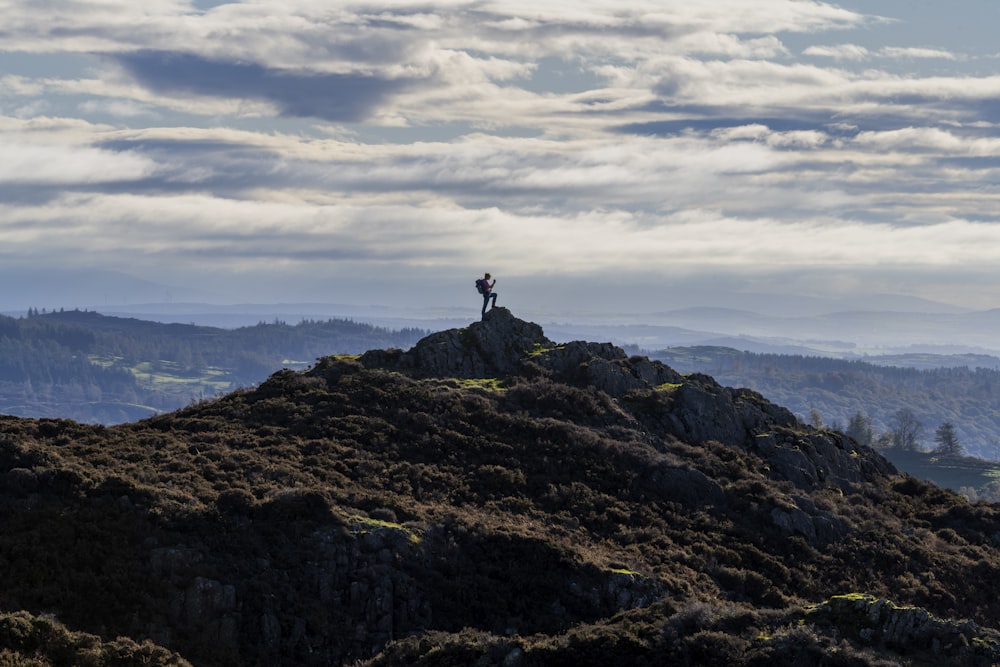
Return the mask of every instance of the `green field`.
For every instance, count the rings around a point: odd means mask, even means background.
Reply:
[[[198,370],[185,369],[179,363],[163,360],[142,362],[127,364],[123,358],[94,355],[90,355],[89,359],[91,363],[105,367],[121,368],[129,371],[142,386],[171,394],[178,393],[190,394],[193,390],[214,394],[231,390],[236,384],[231,372],[221,368],[209,366]]]

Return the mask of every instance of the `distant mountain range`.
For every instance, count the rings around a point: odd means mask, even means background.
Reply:
[[[104,308],[126,304],[159,303],[169,303],[173,301],[211,301],[215,295],[206,291],[167,285],[137,278],[122,272],[102,270],[79,270],[52,268],[13,267],[0,267],[0,309],[6,312],[22,313],[29,308],[65,309]]]
[[[678,346],[718,346],[759,353],[794,354],[854,359],[916,354],[1000,356],[1000,339],[994,334],[1000,324],[1000,310],[958,315],[948,314],[867,312],[832,313],[828,315],[785,319],[744,312],[696,309],[663,313],[648,317],[644,322],[629,323],[629,319],[613,324],[547,323],[545,327],[561,340],[582,338],[592,340],[610,340],[620,345],[646,351]]]
[[[1000,309],[979,311],[908,296],[875,294],[848,300],[790,294],[710,290],[688,285],[664,291],[660,299],[641,312],[587,312],[585,299],[569,302],[580,310],[561,310],[563,301],[548,311],[508,304],[518,315],[542,323],[556,340],[607,340],[646,351],[673,346],[714,345],[756,352],[817,355],[846,358],[919,352],[946,354],[984,354],[1000,356]],[[276,319],[293,325],[304,319],[350,319],[392,329],[438,330],[463,325],[478,318],[478,304],[470,289],[467,303],[408,307],[310,302],[224,304],[224,296],[141,280],[125,274],[106,271],[46,271],[0,268],[0,311],[16,317],[30,309],[86,309],[123,317],[228,328],[247,326]]]
[[[947,355],[970,354],[1000,356],[1000,310],[960,313],[914,313],[859,311],[784,318],[736,310],[698,308],[656,313],[555,319],[541,312],[536,317],[557,340],[606,340],[643,351],[675,346],[722,346],[751,352],[812,355],[847,358],[924,353]],[[225,328],[235,328],[279,320],[293,325],[304,319],[349,319],[385,328],[435,330],[461,326],[477,318],[479,306],[418,312],[382,307],[314,303],[254,304],[159,303],[96,308],[92,309],[110,316]],[[18,316],[24,313],[9,310],[8,315]]]

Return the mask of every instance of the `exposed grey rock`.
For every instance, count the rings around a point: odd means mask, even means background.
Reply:
[[[576,341],[540,351],[534,355],[532,362],[547,371],[555,380],[571,384],[591,385],[618,399],[631,391],[647,389],[668,383],[678,383],[682,380],[681,376],[664,364],[641,357],[629,359],[622,349],[610,343],[593,343]]]
[[[774,508],[771,513],[772,521],[780,528],[789,533],[798,533],[804,536],[811,542],[816,542],[816,530],[814,525],[810,516],[798,507],[789,509]]]
[[[895,469],[887,460],[868,449],[859,447],[840,433],[829,431],[814,431],[803,434],[805,428],[790,411],[773,404],[752,390],[722,387],[709,376],[694,374],[683,379],[683,384],[671,391],[661,419],[667,429],[681,439],[697,442],[715,441],[744,449],[760,456],[767,462],[773,478],[789,480],[801,489],[810,490],[827,486],[846,488],[873,476],[895,474]]]
[[[621,348],[610,343],[595,343],[576,341],[559,345],[548,339],[539,325],[517,319],[505,307],[489,310],[483,319],[464,328],[442,331],[427,336],[408,351],[391,350],[369,351],[359,359],[365,367],[388,367],[410,372],[421,377],[501,378],[515,375],[547,374],[554,380],[571,384],[593,386],[615,397],[624,396],[627,392],[681,381],[681,376],[660,362],[639,358],[630,360]]]
[[[393,640],[433,626],[434,616],[428,590],[413,575],[430,564],[447,562],[461,552],[447,528],[391,524],[386,520],[360,519],[345,526],[319,528],[307,538],[313,558],[297,565],[295,576],[320,606],[299,607],[298,616],[288,613],[290,598],[296,594],[288,585],[291,576],[279,563],[266,559],[248,560],[242,572],[219,571],[212,577],[201,574],[211,568],[210,556],[197,549],[182,547],[157,548],[150,551],[151,567],[166,588],[170,623],[146,628],[147,633],[169,644],[174,633],[195,637],[229,655],[236,655],[250,636],[255,650],[267,664],[288,664],[288,656],[311,654],[328,656],[324,664],[345,664],[377,653]],[[619,571],[581,568],[579,586],[567,586],[550,604],[563,608],[590,607],[592,616],[605,616],[621,610],[649,605],[664,595],[663,585],[655,578]],[[322,609],[327,634],[315,634],[316,621],[303,614]],[[287,599],[275,600],[274,591],[281,591]]]
[[[650,482],[661,489],[678,501],[698,506],[708,504],[721,504],[725,498],[725,492],[716,480],[710,478],[699,470],[690,468],[671,466],[664,464],[657,467],[650,476]]]
[[[815,622],[834,625],[840,635],[854,638],[869,644],[880,644],[894,650],[909,654],[921,652],[939,658],[957,659],[965,665],[986,667],[995,664],[1000,657],[1000,636],[994,631],[989,631],[968,620],[961,621],[937,618],[923,608],[899,606],[888,600],[868,595],[843,595],[832,597],[811,610],[809,616]]]
[[[791,412],[767,402],[759,393],[746,389],[734,389],[721,386],[711,377],[701,374],[692,374],[683,379],[683,384],[670,393],[665,425],[679,437],[699,442],[711,440],[728,444],[745,447],[757,436],[780,427],[790,427],[798,425],[798,421]]]
[[[180,547],[154,548],[149,555],[154,573],[160,576],[172,575],[185,569],[193,567],[204,560],[204,556],[202,552],[196,549]]]
[[[361,363],[367,367],[389,366],[411,371],[418,376],[431,377],[485,378],[505,376],[520,370],[522,360],[534,350],[556,345],[545,337],[540,325],[523,321],[513,316],[508,309],[499,307],[488,311],[482,321],[473,323],[469,327],[438,332],[424,338],[408,351],[372,351],[361,356]]]
[[[225,630],[234,626],[231,615],[236,609],[236,591],[235,586],[202,577],[195,577],[191,583],[176,599],[177,604],[174,610],[175,620],[179,625],[189,625],[193,627],[200,627],[202,635],[215,644],[222,644],[231,649],[236,649],[238,637]]]
[[[515,646],[504,658],[502,664],[503,667],[520,667],[523,659],[523,651],[519,648]]]

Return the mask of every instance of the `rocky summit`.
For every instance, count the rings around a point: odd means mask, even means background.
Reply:
[[[721,386],[707,375],[685,375],[607,343],[550,341],[540,327],[498,307],[468,327],[433,333],[408,350],[373,350],[359,356],[325,357],[304,372],[280,371],[258,386],[144,421],[112,427],[90,426],[65,420],[0,418],[0,664],[175,665],[692,665],[990,665],[1000,661],[1000,602],[989,583],[1000,579],[1000,511],[901,474],[879,454],[834,431],[811,428],[753,391]]]

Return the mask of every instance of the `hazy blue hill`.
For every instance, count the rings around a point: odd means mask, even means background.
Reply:
[[[222,329],[179,323],[162,323],[135,318],[112,317],[93,311],[73,309],[48,312],[36,315],[40,320],[60,323],[96,331],[106,331],[136,337],[148,335],[190,337],[196,335],[216,335],[224,333]]]
[[[166,302],[181,299],[185,300],[208,299],[215,296],[205,291],[151,282],[117,271],[89,269],[68,269],[7,266],[0,268],[0,285],[17,287],[4,292],[3,299],[5,309],[23,311],[33,307],[72,306],[107,306],[111,304],[146,303],[153,301]]]
[[[181,407],[238,387],[254,385],[282,367],[304,368],[321,356],[332,354],[355,354],[373,347],[408,347],[426,332],[414,329],[392,330],[346,320],[303,321],[295,325],[275,322],[230,329],[105,316],[91,311],[72,310],[38,313],[31,311],[29,318],[0,317],[0,412],[31,417],[63,417],[85,422],[116,423],[133,420]]]
[[[864,362],[877,365],[919,369],[958,368],[981,369],[988,369],[995,370],[1000,369],[1000,357],[992,355],[967,353],[962,354],[926,353],[918,353],[883,355],[867,355],[863,358]]]
[[[963,309],[909,304],[912,310],[894,308],[888,303],[882,308],[838,303],[839,307],[822,310],[812,307],[790,308],[787,303],[768,304],[752,301],[726,308],[690,307],[653,313],[641,321],[650,325],[675,327],[702,334],[698,340],[677,338],[671,339],[667,330],[658,340],[646,343],[636,340],[642,348],[648,350],[685,345],[703,345],[722,344],[748,350],[790,353],[797,347],[807,354],[844,358],[867,354],[902,354],[912,352],[928,352],[946,354],[969,353],[1000,354],[1000,345],[995,334],[1000,317],[996,311],[969,312]],[[734,343],[724,342],[729,337]]]

